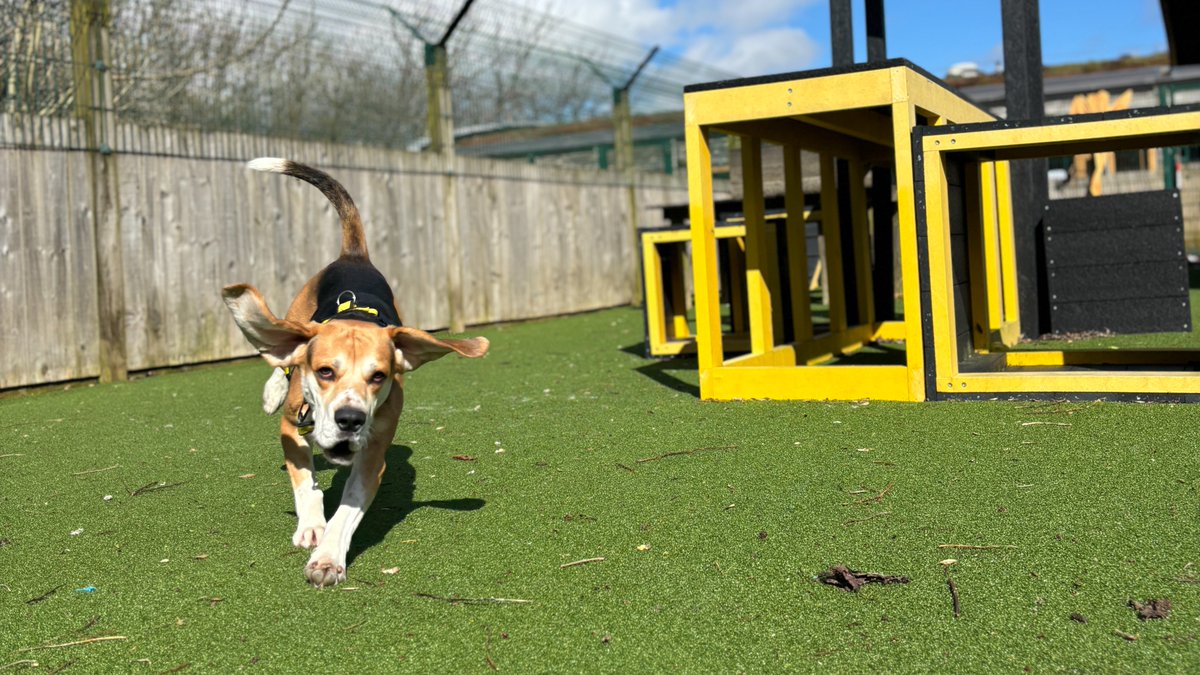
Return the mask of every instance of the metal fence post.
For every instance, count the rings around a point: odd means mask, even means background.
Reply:
[[[103,383],[127,380],[128,366],[125,320],[124,276],[120,215],[119,182],[116,157],[111,144],[115,136],[109,33],[111,18],[108,0],[71,0],[71,32],[74,68],[73,76],[76,99],[76,115],[81,119],[86,135],[97,288],[99,380]]]

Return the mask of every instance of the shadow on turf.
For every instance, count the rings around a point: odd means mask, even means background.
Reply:
[[[663,359],[646,357],[646,347],[644,341],[621,348],[622,351],[646,360],[646,364],[635,368],[635,371],[671,389],[699,398],[700,392],[698,386],[682,380],[672,375],[670,371],[694,371],[698,368],[695,357],[679,357]]]
[[[485,500],[471,498],[419,501],[414,500],[416,477],[416,472],[410,461],[412,450],[408,446],[392,444],[387,452],[386,459],[387,467],[377,496],[365,515],[354,535],[347,557],[347,564],[351,563],[360,553],[382,541],[390,530],[404,521],[409,514],[418,509],[427,507],[461,511],[472,511],[482,509],[486,504]],[[327,518],[331,518],[338,505],[350,471],[344,468],[336,472],[330,486],[326,492],[325,503]],[[318,455],[314,460],[318,471],[335,467]]]

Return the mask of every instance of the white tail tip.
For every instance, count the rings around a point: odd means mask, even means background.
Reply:
[[[258,171],[281,173],[285,171],[289,161],[285,159],[268,157],[264,157],[251,160],[247,164],[247,168]]]

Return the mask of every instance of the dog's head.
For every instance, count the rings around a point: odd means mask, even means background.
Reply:
[[[384,327],[360,321],[340,320],[323,324],[279,319],[270,310],[259,292],[249,285],[233,285],[223,289],[223,298],[240,330],[270,365],[280,368],[294,367],[301,380],[305,400],[312,406],[314,427],[309,439],[325,450],[328,460],[341,464],[350,464],[355,452],[362,449],[369,438],[375,413],[388,398],[393,387],[403,386],[402,374],[453,351],[472,358],[484,355],[489,345],[487,338],[457,339],[440,339],[420,330],[404,327]]]

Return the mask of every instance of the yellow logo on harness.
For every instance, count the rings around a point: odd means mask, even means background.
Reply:
[[[337,307],[336,314],[338,314],[355,311],[367,314],[374,316],[378,316],[379,312],[375,308],[364,306],[360,306],[356,304],[356,297],[353,291],[346,290],[339,294],[337,299],[339,303]],[[335,317],[330,317],[321,323],[327,323]],[[349,299],[343,301],[343,298],[348,295]]]

